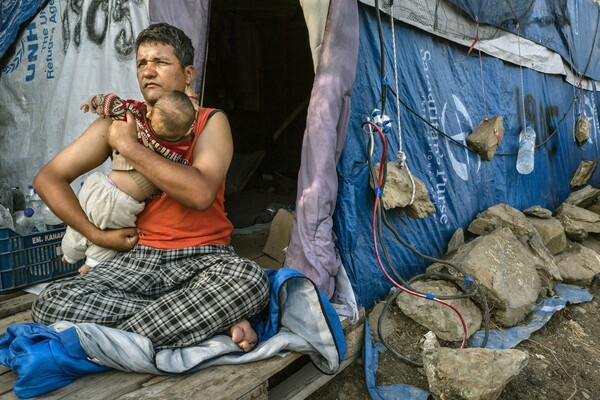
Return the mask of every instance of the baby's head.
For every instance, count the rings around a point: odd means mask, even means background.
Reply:
[[[184,92],[178,91],[170,91],[163,94],[156,102],[147,116],[154,132],[159,139],[170,141],[177,141],[189,133],[193,125],[195,119],[196,111],[190,99]]]

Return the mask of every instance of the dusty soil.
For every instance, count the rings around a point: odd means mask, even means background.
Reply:
[[[551,400],[600,399],[600,279],[595,279],[589,289],[594,296],[593,301],[577,304],[569,304],[562,310],[556,313],[546,325],[516,347],[530,355],[529,364],[505,388],[499,400]],[[335,377],[329,384],[310,396],[308,400],[339,400],[370,399],[366,386],[362,360],[360,359]],[[393,327],[389,335],[385,336],[391,347],[404,356],[419,361],[419,341],[426,330],[402,314],[394,303],[389,308],[387,316]],[[427,379],[422,371],[401,361],[387,349],[380,355],[377,376],[377,384],[381,386],[395,384],[407,384],[427,390]],[[456,345],[445,343],[449,347],[457,347]],[[376,331],[376,325],[371,324],[372,329]]]

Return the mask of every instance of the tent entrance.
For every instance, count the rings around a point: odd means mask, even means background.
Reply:
[[[294,207],[296,195],[296,184],[307,109],[314,76],[313,66],[305,21],[298,1],[276,1],[248,2],[243,0],[223,1],[212,1],[210,22],[203,105],[223,109],[230,120],[234,142],[234,158],[227,177],[226,206],[229,217],[237,229],[255,224],[268,222],[273,218],[272,208],[282,206]]]

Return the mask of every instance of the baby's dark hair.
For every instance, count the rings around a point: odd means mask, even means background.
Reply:
[[[157,101],[153,107],[154,113],[160,113],[160,123],[165,132],[168,132],[170,137],[181,137],[188,133],[193,124],[195,119],[196,111],[189,97],[183,91],[173,91],[165,92]]]
[[[180,29],[167,23],[157,23],[149,26],[140,32],[136,40],[135,46],[136,52],[141,44],[157,42],[173,46],[175,54],[181,63],[183,67],[193,65],[194,55],[194,48],[190,38]]]

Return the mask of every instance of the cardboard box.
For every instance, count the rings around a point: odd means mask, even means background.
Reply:
[[[288,246],[290,241],[292,224],[293,224],[294,213],[282,208],[281,207],[276,214],[272,222],[269,234],[263,252],[281,263],[285,261]]]

